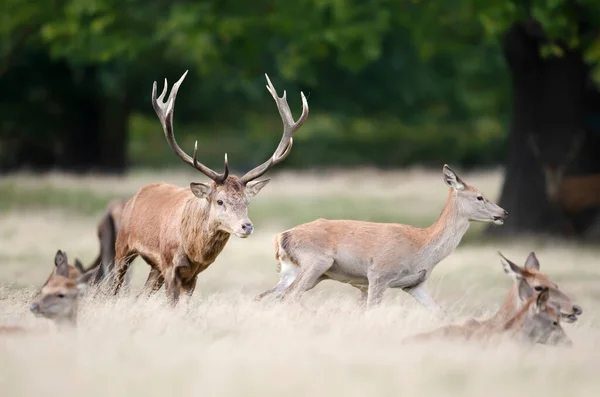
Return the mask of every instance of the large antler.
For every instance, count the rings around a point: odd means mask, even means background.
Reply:
[[[309,110],[306,98],[301,91],[302,105],[302,113],[298,121],[294,121],[291,111],[287,102],[285,89],[282,98],[278,97],[277,93],[267,74],[265,74],[268,84],[266,87],[273,97],[277,105],[280,115],[282,119],[284,128],[283,135],[272,157],[262,164],[251,170],[239,179],[243,183],[247,183],[263,175],[273,166],[283,161],[290,153],[293,143],[293,134],[303,125],[307,118]]]
[[[160,96],[156,97],[157,89],[157,85],[156,80],[153,84],[152,95],[152,104],[155,111],[161,122],[167,142],[176,155],[186,163],[198,170],[213,180],[218,184],[223,182],[228,177],[229,173],[227,154],[225,154],[225,165],[223,174],[218,173],[208,167],[197,161],[197,140],[195,143],[193,158],[184,152],[178,145],[174,136],[173,125],[173,117],[176,95],[181,84],[189,71],[186,71],[178,81],[173,86],[170,94],[166,102],[163,101],[167,91],[167,79],[165,78],[164,88]]]

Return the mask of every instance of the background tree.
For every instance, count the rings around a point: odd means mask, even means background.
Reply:
[[[597,201],[581,191],[595,186],[598,163],[593,154],[598,145],[600,60],[600,3],[592,0],[543,0],[492,2],[484,0],[431,0],[427,1],[371,0],[257,0],[146,2],[138,0],[58,0],[35,3],[5,0],[0,18],[1,51],[0,80],[3,96],[0,111],[0,165],[4,171],[18,168],[121,171],[128,165],[162,165],[175,161],[166,147],[150,105],[151,82],[166,76],[172,81],[191,68],[178,100],[177,124],[183,146],[191,147],[194,138],[202,139],[201,156],[219,165],[226,147],[234,167],[243,169],[272,152],[271,144],[281,129],[264,86],[264,71],[290,92],[301,89],[310,95],[311,118],[298,137],[295,153],[284,166],[301,167],[325,165],[396,167],[414,163],[439,166],[443,161],[466,167],[498,164],[506,158],[506,177],[500,202],[510,213],[511,223],[491,230],[498,233],[541,232],[582,235],[593,229]],[[289,98],[293,109],[300,107],[295,96]],[[587,198],[587,202],[574,198],[571,191]]]

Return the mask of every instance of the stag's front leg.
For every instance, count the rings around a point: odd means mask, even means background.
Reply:
[[[165,279],[165,290],[170,303],[173,307],[177,305],[179,298],[181,286],[181,281],[177,275],[176,268],[173,266],[166,270]]]
[[[190,300],[193,293],[195,289],[197,280],[197,275],[186,281],[182,282],[180,290],[180,295],[182,299],[182,304],[187,305],[185,306],[189,305]]]
[[[195,288],[196,284],[197,274],[191,274],[192,267],[187,256],[183,250],[175,254],[172,261],[172,265],[169,270],[165,278],[165,287],[167,291],[167,295],[171,301],[173,307],[177,304],[182,293],[186,302],[188,301]]]
[[[404,290],[410,294],[415,300],[428,309],[433,310],[438,318],[442,319],[446,317],[446,313],[433,299],[430,295],[425,282],[423,282],[412,288],[405,288]]]

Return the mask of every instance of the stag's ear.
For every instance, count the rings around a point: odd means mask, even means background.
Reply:
[[[532,269],[539,270],[540,268],[540,264],[534,252],[531,252],[527,258],[524,267],[527,269]]]
[[[55,274],[60,276],[69,277],[68,261],[66,253],[65,253],[60,250],[58,250],[55,256],[55,261],[54,259],[56,269],[55,270]]]
[[[443,174],[445,183],[449,186],[456,190],[462,190],[465,188],[465,184],[451,168],[446,164],[445,164],[443,168]]]
[[[267,179],[255,181],[251,181],[246,184],[246,186],[245,190],[249,197],[252,197],[258,194],[263,187],[267,185],[271,178],[267,178]]]
[[[210,185],[203,183],[190,183],[190,188],[192,192],[196,197],[201,198],[207,198],[210,194],[212,192],[212,188]]]
[[[520,300],[524,302],[526,301],[533,296],[534,296],[535,292],[529,285],[525,279],[522,279],[519,283],[518,288],[518,292]]]
[[[80,260],[77,257],[74,262],[74,266],[79,272],[79,273],[83,274],[85,271],[84,267]]]
[[[516,280],[519,280],[523,278],[523,269],[505,257],[499,252],[499,254],[501,257],[501,261],[505,273]]]

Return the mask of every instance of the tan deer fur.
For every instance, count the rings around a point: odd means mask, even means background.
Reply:
[[[492,323],[482,324],[474,326],[448,325],[429,332],[418,334],[404,339],[403,343],[427,341],[438,339],[449,339],[471,341],[488,342],[503,337],[522,343],[537,343],[553,345],[562,345],[571,346],[572,342],[565,333],[560,324],[560,316],[561,303],[567,298],[563,293],[554,288],[545,287],[538,293],[530,286],[526,280],[522,279],[518,284],[518,296],[522,302],[521,307],[514,315],[505,321],[496,324]]]
[[[422,228],[401,224],[367,222],[352,220],[331,220],[321,219],[297,226],[275,236],[275,256],[279,264],[280,280],[275,287],[259,295],[257,300],[272,295],[280,299],[291,294],[297,295],[312,288],[322,280],[331,279],[349,284],[361,290],[361,303],[366,302],[368,307],[378,304],[387,288],[400,288],[412,295],[418,302],[443,316],[443,311],[430,296],[426,286],[426,281],[437,264],[455,249],[468,229],[470,221],[503,224],[507,211],[485,198],[475,187],[466,184],[447,164],[443,166],[443,178],[449,189],[448,198],[439,218],[430,227]]]
[[[548,276],[540,271],[540,263],[533,251],[528,256],[523,267],[517,265],[505,257],[500,252],[501,260],[505,273],[515,279],[501,307],[494,315],[487,319],[482,320],[470,319],[465,325],[469,326],[490,325],[498,325],[503,323],[513,316],[522,308],[523,302],[519,297],[518,287],[521,280],[526,280],[529,286],[531,286],[536,294],[546,288],[553,288],[558,289],[558,286],[550,280]],[[572,323],[576,321],[578,316],[582,314],[582,310],[580,306],[573,304],[571,300],[567,295],[563,294],[564,301],[560,302],[561,316],[564,322]]]
[[[155,82],[153,88],[153,106],[161,122],[169,146],[184,162],[205,174],[213,180],[209,183],[191,183],[189,187],[181,187],[163,183],[152,184],[144,187],[128,201],[122,213],[121,222],[117,236],[115,261],[117,274],[114,294],[118,292],[125,273],[136,256],[140,256],[152,267],[144,288],[147,294],[155,292],[164,282],[167,295],[173,304],[177,303],[181,295],[187,299],[194,291],[198,274],[214,262],[232,235],[245,239],[252,234],[253,226],[248,217],[248,207],[250,198],[256,195],[270,180],[256,180],[265,173],[268,169],[284,160],[291,150],[293,133],[301,127],[308,115],[308,105],[305,97],[301,93],[303,108],[302,114],[298,121],[294,121],[285,94],[279,98],[267,75],[267,88],[275,100],[284,126],[283,136],[272,157],[240,178],[229,174],[227,155],[225,155],[225,172],[219,174],[197,161],[197,142],[192,158],[179,147],[174,136],[172,121],[176,94],[187,73],[173,86],[168,101],[162,102],[168,88],[166,82],[162,93],[157,99]]]

